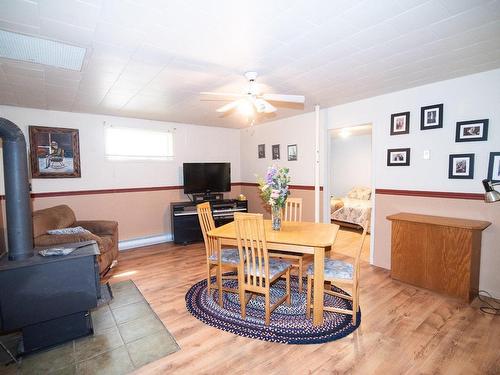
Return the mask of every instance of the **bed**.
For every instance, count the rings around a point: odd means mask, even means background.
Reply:
[[[342,226],[357,227],[357,228],[362,227],[365,222],[366,221],[370,222],[372,204],[371,199],[371,189],[363,187],[355,187],[349,191],[346,197],[339,198],[331,197],[331,221],[336,223]]]

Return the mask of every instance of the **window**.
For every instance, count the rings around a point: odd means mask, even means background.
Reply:
[[[145,159],[168,160],[172,160],[174,155],[173,152],[173,133],[166,131],[160,131],[144,129],[106,126],[105,129],[105,154],[107,158],[116,159]]]

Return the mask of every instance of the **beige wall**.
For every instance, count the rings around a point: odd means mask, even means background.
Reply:
[[[61,204],[68,204],[75,212],[77,219],[82,220],[102,219],[118,221],[119,225],[119,237],[120,241],[143,237],[171,234],[171,219],[170,202],[187,201],[181,189],[170,190],[149,191],[137,192],[125,192],[105,194],[96,194],[50,197],[34,198],[33,203],[33,209],[36,210],[50,207]],[[226,198],[234,198],[239,195],[241,190],[239,186],[233,186],[231,192],[226,194]]]
[[[484,231],[482,236],[480,288],[488,291],[496,297],[500,296],[500,249],[500,203],[487,204],[479,200],[419,197],[411,196],[375,194],[375,234],[374,238],[376,250],[373,255],[373,264],[390,269],[391,261],[391,225],[386,216],[400,212],[409,212],[423,214],[489,221],[493,224]]]

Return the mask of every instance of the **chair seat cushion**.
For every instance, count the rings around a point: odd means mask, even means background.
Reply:
[[[324,279],[340,279],[353,280],[353,275],[354,269],[352,264],[343,261],[331,259],[325,259],[324,272]],[[310,264],[307,269],[307,275],[314,275],[314,265]]]
[[[238,249],[230,248],[228,249],[221,249],[221,263],[224,263],[238,265],[239,263],[239,253]],[[213,261],[217,261],[217,254],[212,254],[209,258],[209,260]]]
[[[272,279],[277,275],[281,273],[292,266],[292,264],[285,260],[277,258],[269,258],[269,277]],[[258,264],[255,271],[252,264],[250,264],[250,272],[248,272],[247,264],[245,264],[244,270],[246,275],[249,273],[254,276],[260,276],[260,270]],[[264,269],[264,264],[261,268]]]

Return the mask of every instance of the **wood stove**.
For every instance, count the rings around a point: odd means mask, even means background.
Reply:
[[[21,330],[23,335],[24,354],[93,333],[89,310],[97,305],[97,299],[100,292],[99,283],[99,268],[97,262],[99,251],[96,243],[89,243],[66,256],[41,257],[33,247],[31,203],[30,199],[25,138],[20,129],[14,123],[0,117],[0,134],[3,150],[8,250],[0,259],[0,328],[4,331]]]

